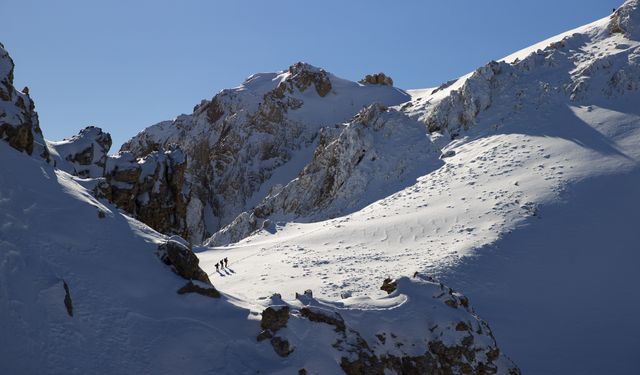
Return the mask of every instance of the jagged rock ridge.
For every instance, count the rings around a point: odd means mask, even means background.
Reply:
[[[211,100],[205,100],[195,107],[193,114],[180,116],[174,120],[160,123],[145,130],[122,146],[121,153],[129,152],[136,158],[143,158],[155,151],[160,152],[176,145],[185,153],[186,161],[183,185],[186,222],[167,230],[172,233],[179,233],[195,242],[201,241],[235,219],[237,215],[257,204],[275,183],[269,179],[279,170],[284,171],[291,159],[309,160],[322,128],[346,121],[358,112],[362,107],[375,102],[391,105],[406,101],[409,97],[405,93],[392,87],[360,84],[341,79],[323,70],[304,63],[296,63],[285,72],[257,74],[250,77],[238,88],[223,90]],[[149,223],[149,218],[138,209],[135,214],[140,220]],[[284,184],[299,172],[293,169]]]
[[[229,225],[217,233],[208,241],[208,245],[221,245],[240,240],[256,230],[276,220],[320,220],[347,214],[358,210],[366,205],[414,183],[416,178],[436,169],[442,164],[437,158],[439,151],[427,137],[424,126],[400,112],[375,103],[362,110],[347,124],[337,129],[327,129],[322,133],[312,160],[297,177],[285,186],[275,187],[255,209],[241,214]],[[336,137],[328,132],[340,131]]]
[[[35,110],[35,104],[29,95],[29,91],[26,87],[20,92],[16,90],[13,84],[14,74],[14,63],[2,44],[0,44],[0,138],[6,141],[14,148],[30,155],[34,154],[48,160],[49,156],[39,124],[38,114]]]

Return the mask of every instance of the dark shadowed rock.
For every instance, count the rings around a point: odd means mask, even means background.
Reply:
[[[266,330],[271,330],[273,334],[280,329],[286,326],[289,318],[289,306],[277,306],[273,307],[269,306],[262,313],[261,327]]]
[[[163,262],[171,267],[173,271],[182,277],[189,280],[197,280],[209,284],[211,284],[207,274],[199,267],[199,260],[192,250],[177,240],[170,239],[166,243],[162,244],[158,247],[158,255]]]
[[[286,357],[293,352],[293,348],[292,348],[287,340],[277,336],[271,339],[270,342],[275,351],[278,355],[282,357]]]
[[[346,327],[344,321],[340,315],[336,313],[329,311],[323,311],[322,309],[310,307],[305,307],[300,310],[300,315],[310,320],[310,321],[328,324],[334,326],[336,332],[344,332]]]
[[[68,284],[63,279],[63,286],[65,291],[64,304],[66,308],[67,312],[70,317],[73,317],[73,306],[69,288]]]
[[[220,298],[220,294],[213,286],[205,288],[193,283],[194,282],[190,281],[182,287],[177,291],[179,295],[180,294],[194,293],[213,298]]]
[[[390,294],[396,290],[397,288],[397,283],[393,280],[390,278],[386,278],[383,282],[383,284],[380,289]]]

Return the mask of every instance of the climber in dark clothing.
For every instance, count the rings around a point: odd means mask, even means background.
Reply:
[[[219,270],[219,264],[217,263],[216,262],[215,266],[217,273]]]
[[[226,257],[222,260],[224,260],[225,267],[229,266],[228,265],[228,258]]]
[[[222,259],[219,263],[221,268],[224,268],[224,264]]]

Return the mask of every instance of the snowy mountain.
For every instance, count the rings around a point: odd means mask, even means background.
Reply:
[[[211,283],[211,275],[203,271],[190,243],[177,236],[167,237],[118,210],[108,199],[118,203],[119,192],[143,188],[150,198],[145,207],[159,206],[168,186],[181,186],[173,177],[184,175],[185,157],[181,150],[154,151],[137,160],[129,151],[106,158],[111,138],[96,127],[85,128],[79,135],[60,142],[43,142],[33,103],[28,96],[12,91],[13,65],[4,48],[0,52],[0,66],[9,66],[1,80],[9,93],[2,97],[0,128],[4,131],[0,149],[2,160],[0,194],[0,372],[64,374],[181,373],[265,373],[382,374],[390,371],[416,373],[432,372],[494,374],[519,374],[519,370],[500,350],[488,324],[477,316],[465,296],[422,274],[378,281],[389,295],[381,298],[356,297],[333,301],[314,297],[311,291],[283,297],[277,293],[257,301],[244,300],[217,290]],[[233,264],[220,270],[230,276],[234,273]]]
[[[347,81],[306,63],[296,63],[283,72],[254,74],[239,87],[221,91],[210,101],[204,100],[194,108],[193,114],[179,116],[174,120],[159,123],[145,130],[122,146],[121,152],[129,151],[137,158],[144,157],[153,151],[161,151],[175,144],[187,154],[187,165],[182,193],[186,206],[185,212],[187,232],[186,237],[195,242],[200,242],[232,221],[240,214],[260,201],[275,184],[289,182],[311,158],[322,127],[331,126],[347,121],[365,106],[377,102],[387,105],[394,105],[410,100],[407,94],[386,84],[363,84]],[[135,215],[146,223],[147,216]]]
[[[44,141],[28,91],[19,94],[12,86],[13,64],[4,49],[0,49],[0,150],[5,178],[0,181],[0,325],[0,362],[9,372],[208,373],[439,373],[516,374],[520,372],[506,354],[528,374],[632,373],[640,329],[633,323],[640,310],[638,263],[640,195],[640,0],[629,0],[608,17],[538,43],[435,88],[401,90],[384,74],[369,75],[355,83],[308,64],[296,63],[283,72],[254,74],[238,87],[224,90],[196,106],[192,113],[148,127],[109,157],[110,136],[93,126],[62,142]],[[465,292],[465,296],[438,282],[433,277]],[[219,268],[220,259],[230,260],[230,268]],[[25,353],[36,353],[24,364]]]

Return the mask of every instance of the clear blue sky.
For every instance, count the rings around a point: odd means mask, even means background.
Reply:
[[[65,0],[56,1],[0,0],[2,15],[0,39],[16,62],[16,86],[29,85],[47,139],[60,139],[74,134],[85,125],[94,124],[111,133],[114,139],[113,152],[127,139],[149,125],[192,111],[193,106],[223,88],[236,86],[252,73],[283,70],[295,61],[305,61],[324,68],[341,77],[357,80],[367,73],[382,71],[392,76],[397,86],[403,88],[430,87],[464,74],[492,59],[497,59],[548,37],[608,15],[623,0],[501,0],[401,1],[349,0],[325,1],[245,0],[217,1],[113,0],[109,1]]]

